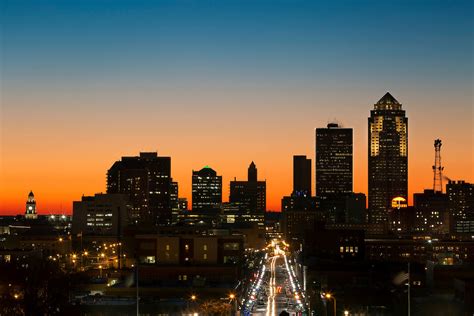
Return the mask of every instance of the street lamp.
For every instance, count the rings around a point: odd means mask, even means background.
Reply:
[[[237,310],[237,299],[235,294],[234,293],[230,293],[229,296],[229,298],[232,304],[232,300],[233,302],[232,306],[231,315],[234,316],[236,314]]]
[[[195,294],[191,294],[191,296],[189,297],[190,301],[193,303],[193,307],[197,299],[197,296]],[[187,302],[187,306],[188,310],[190,308],[190,304],[188,300]]]
[[[334,302],[334,316],[336,316],[336,310],[337,312],[336,305],[336,298],[330,293],[326,293],[325,295],[326,299],[330,300],[331,298]]]

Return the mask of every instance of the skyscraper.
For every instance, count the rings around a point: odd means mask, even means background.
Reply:
[[[282,231],[287,241],[297,248],[303,240],[304,236],[306,230],[314,228],[314,221],[322,219],[321,212],[318,211],[319,204],[316,197],[311,196],[311,160],[306,158],[306,156],[293,156],[293,177],[294,181],[293,190],[290,196],[284,196],[281,203],[282,219]]]
[[[192,210],[199,210],[210,211],[219,209],[221,207],[222,199],[222,176],[218,176],[216,172],[208,166],[206,166],[198,171],[193,171],[192,178]]]
[[[372,223],[379,223],[387,221],[387,212],[391,208],[392,200],[397,197],[408,199],[408,120],[401,105],[388,91],[375,105],[368,120],[368,179],[369,221]]]
[[[303,194],[311,197],[312,190],[311,185],[311,159],[306,158],[306,156],[295,155],[293,158],[293,194]]]
[[[114,163],[107,173],[107,193],[119,193],[129,195],[131,206],[129,217],[132,223],[151,224],[166,225],[170,224],[171,220],[170,189],[171,190],[171,157],[159,157],[156,152],[150,152],[148,153],[140,153],[140,156],[130,157],[122,157],[121,160]]]
[[[248,181],[239,181],[235,180],[230,182],[230,193],[229,202],[237,204],[240,208],[242,210],[254,212],[266,212],[266,181],[258,181],[257,176],[257,170],[256,166],[253,161],[252,161],[248,169]]]
[[[329,123],[326,128],[316,128],[316,196],[323,197],[352,193],[353,189],[353,132],[351,128],[343,128],[335,123]]]

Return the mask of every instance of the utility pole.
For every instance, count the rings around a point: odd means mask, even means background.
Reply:
[[[411,304],[410,293],[411,285],[410,268],[410,262],[408,262],[408,294],[408,316],[412,315],[411,314]]]
[[[136,316],[139,316],[139,283],[138,276],[139,278],[138,271],[138,261],[137,259],[136,266],[136,270],[135,268],[136,276]]]

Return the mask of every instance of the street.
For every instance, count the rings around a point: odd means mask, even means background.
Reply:
[[[245,298],[242,310],[243,315],[277,316],[285,310],[290,315],[302,315],[306,309],[305,296],[299,284],[292,267],[288,260],[284,251],[281,251],[277,243],[265,256],[261,263],[260,271],[249,291],[248,296]]]

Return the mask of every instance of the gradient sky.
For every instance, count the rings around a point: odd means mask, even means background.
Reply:
[[[190,197],[192,170],[209,165],[223,175],[224,196],[227,201],[229,181],[235,177],[245,179],[249,162],[255,160],[260,178],[267,179],[268,209],[279,210],[281,198],[292,191],[292,155],[305,154],[314,160],[314,129],[334,120],[354,129],[354,191],[367,192],[367,118],[376,101],[388,90],[402,103],[409,119],[409,194],[432,187],[433,139],[443,139],[442,157],[446,175],[453,179],[474,181],[473,52],[473,1],[289,1],[148,1],[96,0],[92,1],[2,0],[0,4],[1,42],[1,94],[0,213],[22,213],[29,189],[35,192],[40,213],[70,212],[73,200],[105,190],[106,170],[123,155],[136,155],[141,151],[158,151],[159,155],[172,156],[172,177],[179,182],[180,196]]]

